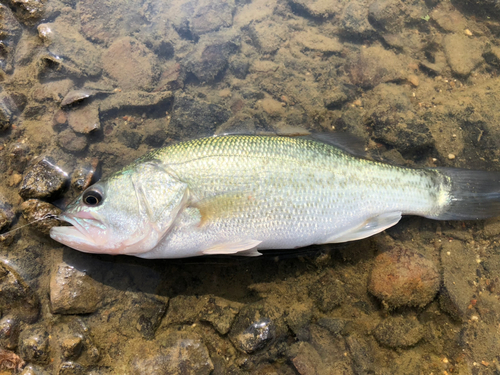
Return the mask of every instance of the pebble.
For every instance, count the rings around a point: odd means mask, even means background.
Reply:
[[[21,204],[22,215],[27,222],[31,224],[31,228],[35,229],[44,234],[48,235],[52,227],[62,225],[62,222],[57,219],[57,216],[61,214],[62,210],[47,202],[36,199],[29,199]]]
[[[46,199],[52,198],[62,193],[68,179],[68,175],[60,168],[56,164],[53,158],[46,156],[36,158],[24,172],[22,184],[19,190],[19,195],[25,199],[33,198]]]
[[[34,323],[38,319],[40,311],[40,303],[37,296],[27,284],[12,268],[5,264],[0,263],[0,305],[2,308],[2,312],[7,315],[10,314],[15,316],[15,318],[28,323]]]
[[[71,177],[71,186],[77,190],[82,191],[86,189],[92,182],[95,175],[98,171],[99,165],[99,159],[93,158],[88,161],[86,161],[81,165],[76,168]]]
[[[391,308],[395,308],[403,306],[415,306],[422,307],[433,300],[439,288],[440,282],[440,276],[437,268],[435,264],[420,254],[409,249],[395,247],[376,256],[369,280],[368,289],[372,294],[384,302]]]
[[[66,112],[62,110],[58,110],[54,115],[52,125],[53,129],[58,132],[64,129],[64,128],[67,123],[67,117]]]
[[[63,149],[69,152],[73,153],[77,153],[81,152],[86,149],[89,143],[87,137],[81,134],[78,134],[74,131],[70,129],[67,129],[60,132],[57,136],[57,144]]]
[[[97,131],[101,129],[99,110],[98,106],[94,104],[95,105],[89,105],[71,110],[72,111],[67,112],[68,122],[69,125],[76,133],[87,134]]]
[[[454,160],[456,158],[455,154],[450,153],[449,155],[448,153],[448,159],[450,160]]]
[[[450,242],[444,242],[441,251],[441,261],[443,276],[442,288],[439,300],[441,309],[449,314],[454,318],[460,321],[465,321],[467,317],[472,311],[468,308],[476,292],[476,288],[474,284],[477,278],[476,271],[478,267],[475,256],[470,250],[465,247],[461,241],[455,240]]]
[[[32,326],[23,330],[20,335],[19,352],[22,358],[31,363],[44,364],[49,363],[49,335],[43,326]]]
[[[65,263],[59,263],[52,272],[50,280],[50,307],[53,314],[84,314],[91,313],[97,310],[102,298],[101,291],[101,285],[85,273]]]
[[[18,142],[11,145],[9,149],[8,157],[9,163],[9,167],[15,171],[19,172],[23,172],[28,164],[30,160],[30,147],[26,143]]]
[[[447,61],[454,74],[461,76],[468,76],[477,66],[481,64],[484,60],[482,56],[484,48],[484,44],[480,41],[476,39],[469,39],[466,35],[460,34],[449,34],[444,37],[443,46]]]
[[[273,322],[268,318],[263,318],[251,323],[243,332],[236,336],[235,336],[233,341],[237,348],[249,354],[253,353],[266,347],[268,343],[273,341],[276,337],[276,328]]]
[[[79,336],[73,336],[65,338],[61,341],[61,351],[64,358],[68,359],[79,356],[82,350],[83,346],[83,337]]]
[[[321,311],[326,313],[341,305],[346,296],[346,293],[342,282],[337,279],[331,272],[327,271],[319,277],[315,283],[313,283],[309,289],[309,295]]]
[[[127,337],[133,338],[139,333],[145,338],[150,340],[154,338],[156,330],[159,326],[164,315],[167,309],[166,302],[155,298],[140,294],[133,296],[129,296],[120,319],[119,331]]]
[[[59,367],[58,375],[83,375],[87,374],[86,368],[80,364],[75,362],[69,361],[65,361],[67,362],[62,362]]]
[[[373,335],[380,344],[393,348],[405,348],[416,345],[424,336],[424,328],[417,319],[407,318],[401,316],[395,317],[390,316],[380,322],[375,329]]]
[[[131,375],[156,374],[180,374],[207,375],[211,374],[214,369],[214,365],[211,359],[207,348],[199,335],[193,332],[179,331],[168,332],[157,339],[153,346],[143,345],[138,351],[134,350],[134,356],[127,367]]]
[[[18,342],[20,331],[20,321],[14,314],[9,314],[2,317],[0,321],[0,347],[12,350],[18,346]]]
[[[128,37],[124,37],[115,40],[103,54],[102,59],[102,64],[105,71],[111,78],[115,79],[120,88],[124,90],[140,90],[151,91],[155,81],[159,75],[159,71],[157,65],[157,59],[153,53],[143,44],[134,38]]]
[[[217,296],[209,296],[205,305],[200,314],[200,320],[208,322],[222,335],[224,335],[228,333],[239,311],[243,304],[227,300]]]

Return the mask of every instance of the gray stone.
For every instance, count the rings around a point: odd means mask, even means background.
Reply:
[[[46,199],[53,198],[62,192],[67,182],[68,176],[62,169],[58,167],[54,160],[51,157],[46,156],[35,159],[29,167],[25,170],[22,183],[19,192],[20,196],[25,199],[33,198]]]
[[[476,288],[474,284],[477,278],[476,272],[478,264],[475,259],[474,254],[465,247],[461,241],[455,240],[451,242],[445,242],[441,250],[441,261],[443,276],[442,288],[439,301],[441,309],[448,313],[455,319],[465,321],[471,312],[468,308],[476,292]]]
[[[50,281],[50,307],[53,314],[84,314],[91,313],[97,310],[102,298],[101,291],[101,285],[86,274],[67,264],[61,263],[55,267],[52,273]]]
[[[482,56],[484,49],[484,43],[476,39],[470,39],[466,36],[461,34],[449,34],[451,35],[446,35],[443,41],[443,47],[447,61],[454,74],[461,76],[467,76],[479,65],[484,61]]]
[[[100,122],[99,109],[98,105],[90,105],[82,107],[69,111],[67,114],[69,126],[77,133],[86,134],[97,131],[101,128]]]
[[[84,135],[75,133],[72,129],[67,129],[60,132],[57,136],[57,144],[63,149],[69,152],[73,153],[77,153],[81,152],[86,149],[89,143],[87,137]]]
[[[45,364],[49,362],[50,358],[49,335],[43,326],[32,326],[22,331],[20,338],[19,351],[22,358],[32,363]]]
[[[424,327],[414,318],[405,318],[401,316],[396,317],[388,317],[378,324],[373,333],[375,338],[381,344],[393,348],[404,348],[416,345],[424,336]]]
[[[358,2],[349,2],[344,9],[340,17],[340,29],[342,34],[353,37],[365,37],[370,35],[376,32],[369,22],[368,17],[368,10],[366,4]]]
[[[233,20],[233,14],[235,6],[234,0],[230,0],[226,1],[222,0],[198,0],[194,13],[190,20],[190,28],[193,35],[197,37],[203,34],[219,30],[224,27],[228,27],[232,26]]]
[[[383,30],[392,32],[399,31],[403,28],[406,16],[404,3],[400,0],[377,0],[369,6],[369,18],[372,24],[376,27]]]
[[[253,353],[267,346],[268,343],[273,341],[276,337],[276,329],[274,323],[268,318],[263,318],[253,322],[241,333],[234,338],[235,344],[238,348],[249,354]]]

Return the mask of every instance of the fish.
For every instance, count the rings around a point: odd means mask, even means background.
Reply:
[[[118,171],[90,186],[66,208],[59,218],[72,225],[53,227],[50,232],[51,238],[71,248],[88,253],[123,254],[149,259],[190,257],[206,255],[234,255],[257,256],[265,249],[293,249],[311,245],[348,242],[370,237],[397,224],[403,215],[415,215],[438,220],[478,220],[500,215],[500,173],[449,168],[412,168],[392,165],[357,156],[339,147],[334,142],[322,141],[313,138],[260,135],[221,135],[182,142],[152,151]]]

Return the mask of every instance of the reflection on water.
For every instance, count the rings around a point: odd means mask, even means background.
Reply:
[[[24,366],[24,374],[117,374],[174,373],[197,374],[432,374],[495,374],[500,372],[499,222],[436,222],[419,218],[407,218],[386,233],[354,243],[265,255],[259,258],[205,258],[168,261],[148,261],[127,257],[93,256],[64,248],[45,235],[52,222],[46,220],[11,233],[5,232],[58,209],[42,201],[63,207],[102,173],[107,175],[152,149],[187,139],[226,132],[285,131],[298,126],[318,133],[341,129],[365,140],[371,153],[388,162],[421,167],[444,166],[498,170],[499,126],[500,10],[494,1],[465,2],[377,0],[373,1],[273,0],[180,0],[176,1],[6,0],[0,1],[0,232],[0,313],[0,366],[8,372]]]

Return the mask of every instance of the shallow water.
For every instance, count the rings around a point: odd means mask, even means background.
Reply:
[[[36,193],[20,189],[38,156],[52,158],[43,165],[56,165],[73,180],[64,184],[64,173],[35,169],[34,181],[40,198],[62,208],[92,179],[111,173],[152,149],[191,138],[227,132],[289,132],[301,127],[313,132],[346,131],[362,139],[370,155],[388,162],[418,167],[445,166],[499,171],[500,10],[493,1],[479,0],[473,7],[464,1],[374,1],[234,0],[124,1],[53,0],[24,2],[0,0],[0,234],[0,302],[0,366],[8,374],[16,367],[25,374],[348,374],[500,374],[500,253],[498,220],[471,222],[440,222],[414,217],[404,218],[397,226],[372,238],[343,245],[328,245],[287,252],[270,252],[259,258],[218,257],[164,261],[83,254],[64,247],[48,238],[45,222],[4,234],[27,223],[24,216],[40,217],[53,206],[20,205]],[[57,175],[63,180],[57,189],[52,187]]]

